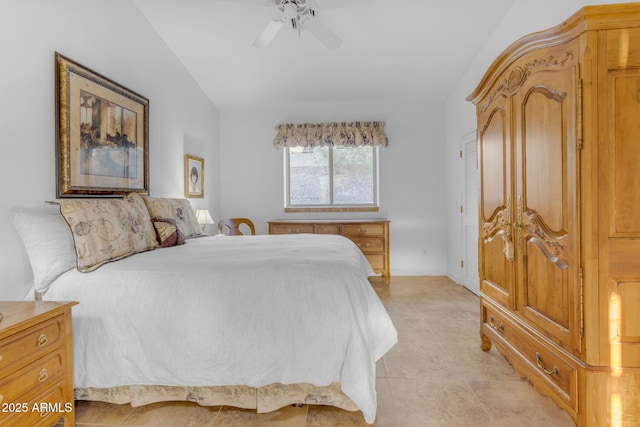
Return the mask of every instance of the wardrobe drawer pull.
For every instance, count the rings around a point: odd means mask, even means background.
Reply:
[[[500,332],[503,332],[505,328],[504,329],[504,325],[502,322],[497,326],[496,326],[493,315],[491,315],[490,318],[490,324],[493,329]]]
[[[545,367],[542,363],[542,357],[539,352],[536,352],[536,361],[537,365],[545,374],[549,375],[556,374],[554,375],[560,376],[560,372],[559,368],[554,366],[552,370],[547,370]]]
[[[41,382],[43,382],[47,380],[48,378],[48,373],[46,369],[44,367],[39,373],[38,377],[38,381]]]

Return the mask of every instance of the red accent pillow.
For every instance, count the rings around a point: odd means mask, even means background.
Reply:
[[[158,241],[161,247],[167,247],[181,245],[185,243],[185,236],[178,228],[174,219],[168,218],[152,218],[152,220]]]

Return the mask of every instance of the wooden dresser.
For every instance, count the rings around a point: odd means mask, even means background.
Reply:
[[[34,302],[16,301],[7,302],[3,301],[0,305],[0,312],[4,318],[0,321],[0,426],[50,426],[62,420],[65,426],[75,425],[72,352],[71,307],[77,303],[71,302],[66,303],[43,301]]]
[[[494,62],[469,100],[476,104],[480,171],[479,252],[481,304],[481,335],[485,351],[495,345],[519,373],[568,412],[580,427],[638,427],[640,422],[640,227],[640,2],[584,7],[558,26],[517,40]]]
[[[381,219],[367,219],[363,220],[274,220],[269,222],[269,234],[295,234],[300,233],[323,234],[335,234],[345,236],[354,242],[361,250],[368,260],[375,272],[383,275],[387,284],[390,284],[389,221]]]

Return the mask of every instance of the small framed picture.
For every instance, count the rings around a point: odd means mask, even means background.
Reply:
[[[204,198],[204,159],[192,155],[186,154],[185,157],[185,197],[190,198]]]

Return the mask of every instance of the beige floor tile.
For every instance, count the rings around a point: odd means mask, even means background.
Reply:
[[[261,426],[268,427],[304,427],[307,417],[309,406],[307,405],[299,407],[291,405],[272,412],[259,414],[254,410],[247,410],[229,407],[223,407],[219,413],[214,423],[209,425],[218,426],[225,426],[234,427],[238,426],[247,427]]]
[[[444,351],[440,343],[413,343],[400,341],[397,346],[384,356],[385,365],[387,372],[388,378],[405,378],[438,379],[444,376],[451,376],[456,367],[452,364],[450,359]]]
[[[388,378],[396,410],[396,418],[400,425],[445,426],[449,427],[490,426],[492,422],[480,401],[470,391],[469,387],[463,380],[445,380]]]
[[[510,381],[470,381],[470,388],[482,403],[496,427],[508,427],[516,425],[520,427],[540,427],[544,426],[563,427],[572,427],[576,425],[566,411],[561,409],[549,398],[544,396],[534,389],[525,380]]]
[[[395,427],[399,426],[396,416],[395,404],[394,403],[389,382],[387,378],[378,378],[376,383],[377,401],[377,414],[375,423],[376,427]]]
[[[482,351],[479,344],[480,340],[478,339],[467,342],[446,342],[442,343],[444,350],[450,358],[451,362],[456,366],[454,373],[455,377],[466,381],[491,380],[504,380],[519,381],[518,377],[514,372],[511,366],[495,349],[488,352]]]
[[[190,402],[162,402],[148,405],[135,408],[119,425],[122,426],[155,426],[153,427],[175,426],[178,419],[180,427],[200,427],[213,426],[217,415],[220,411],[220,407],[213,407],[203,406]]]
[[[365,422],[363,415],[360,411],[351,412],[328,406],[309,406],[309,409],[307,419],[305,426],[310,427],[366,427],[370,425]]]
[[[123,421],[134,409],[129,404],[117,405],[94,401],[75,401],[75,416],[76,424],[97,424],[116,425]]]

